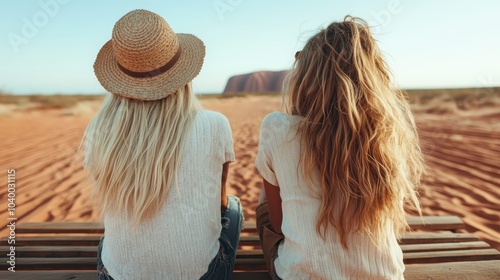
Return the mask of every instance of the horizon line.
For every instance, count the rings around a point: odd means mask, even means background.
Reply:
[[[500,89],[500,84],[493,86],[464,87],[410,87],[406,88],[402,87],[399,89],[406,91],[419,91],[442,90],[465,90],[488,89]],[[7,96],[30,96],[45,95],[49,96],[64,95],[81,95],[85,96],[90,95],[104,95],[110,92],[90,93],[79,93],[77,92],[71,93],[22,93],[2,92],[0,89],[0,95]],[[227,92],[232,94],[243,93],[280,93],[280,91],[243,91],[239,92]],[[206,91],[202,91],[193,94],[198,95],[217,95],[224,94],[224,92],[219,92],[221,93]]]

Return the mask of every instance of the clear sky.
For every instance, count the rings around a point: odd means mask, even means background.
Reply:
[[[340,20],[347,14],[360,17],[369,22],[399,85],[405,88],[430,88],[500,86],[500,1],[496,0],[348,0],[312,0],[304,1],[282,0],[188,0],[182,1],[136,0],[2,0],[0,6],[0,91],[16,94],[48,93],[105,93],[94,75],[92,66],[99,50],[110,37],[114,24],[121,16],[134,9],[147,9],[163,16],[176,33],[192,33],[202,39],[206,45],[207,53],[201,73],[193,82],[196,93],[221,93],[230,76],[260,70],[287,70],[293,62],[294,53],[300,49],[311,35],[332,21]]]

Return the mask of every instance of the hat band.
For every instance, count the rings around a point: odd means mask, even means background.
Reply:
[[[117,63],[118,67],[121,71],[129,76],[137,78],[143,78],[154,77],[164,73],[173,67],[179,59],[182,52],[180,44],[176,53],[168,63],[161,67],[151,71],[145,72],[137,72],[131,71],[122,66],[117,60]]]

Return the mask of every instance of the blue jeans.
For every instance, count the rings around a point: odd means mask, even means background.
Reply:
[[[234,266],[240,235],[243,225],[243,213],[240,201],[236,196],[228,195],[228,208],[221,218],[221,223],[222,227],[221,234],[219,238],[220,245],[218,254],[214,258],[209,265],[206,273],[199,280],[221,280],[232,279],[232,273]],[[103,235],[99,244],[98,249],[97,267],[98,271],[98,279],[103,280],[114,280],[109,274],[102,262],[101,255],[104,237]]]
[[[209,265],[208,270],[199,280],[221,280],[232,279],[232,274],[234,267],[235,260],[241,232],[243,225],[243,214],[241,205],[239,200],[236,196],[228,195],[228,207],[221,219],[222,228],[219,240],[221,245],[219,251],[219,252]]]

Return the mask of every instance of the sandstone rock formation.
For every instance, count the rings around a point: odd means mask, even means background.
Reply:
[[[229,79],[223,93],[231,93],[254,92],[280,92],[282,88],[284,79],[289,71],[260,71],[256,72],[234,76]]]

